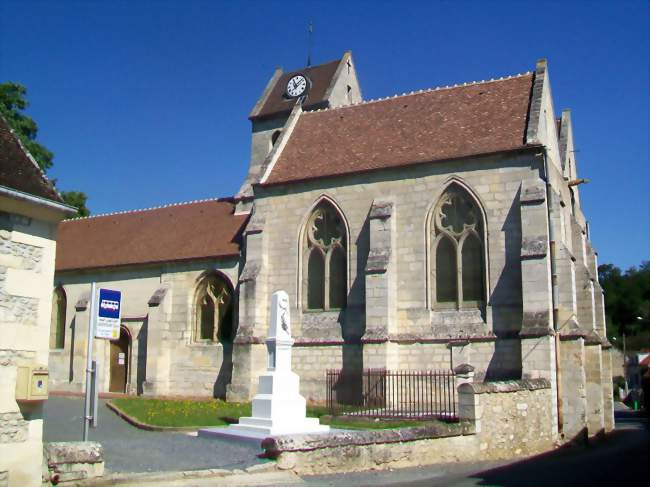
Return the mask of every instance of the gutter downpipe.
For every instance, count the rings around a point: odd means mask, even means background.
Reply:
[[[563,438],[563,417],[562,398],[561,375],[560,340],[560,334],[558,328],[558,313],[559,291],[557,281],[555,241],[555,233],[552,218],[552,197],[553,195],[550,174],[548,164],[547,149],[545,145],[543,148],[543,160],[546,183],[547,213],[549,232],[549,249],[551,273],[552,296],[552,317],[554,334],[555,350],[556,380],[558,427],[558,434]]]

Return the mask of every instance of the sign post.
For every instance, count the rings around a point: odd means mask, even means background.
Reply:
[[[99,386],[98,382],[99,368],[97,362],[93,361],[93,338],[115,340],[119,339],[120,333],[121,307],[121,292],[107,289],[100,289],[98,294],[95,281],[91,285],[91,299],[88,332],[86,373],[86,389],[85,394],[83,440],[88,442],[88,433],[89,427],[97,427],[97,413]]]
[[[83,441],[88,441],[88,432],[90,424],[92,418],[90,408],[91,410],[91,395],[92,389],[91,385],[92,375],[92,365],[93,343],[95,317],[96,299],[96,283],[92,281],[90,296],[90,310],[88,327],[87,344],[86,378],[85,389],[84,417],[83,434]]]

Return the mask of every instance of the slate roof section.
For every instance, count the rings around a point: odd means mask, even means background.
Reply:
[[[320,111],[302,113],[285,147],[263,184],[276,184],[357,173],[508,151],[524,148],[528,114],[534,77],[531,72],[520,75],[501,79],[442,88]]]
[[[240,253],[239,237],[249,215],[234,215],[234,202],[230,199],[214,199],[166,206],[157,208],[68,220],[60,223],[59,228],[56,261],[56,271],[64,271],[180,261],[192,259],[235,257]]]
[[[64,201],[30,155],[12,131],[7,121],[0,114],[0,185],[28,194],[60,203]]]
[[[326,101],[325,96],[341,61],[336,60],[323,64],[305,68],[295,71],[284,73],[280,76],[269,93],[259,112],[249,117],[251,120],[274,117],[285,113],[288,115],[296,103],[296,99],[290,99],[283,96],[285,93],[287,84],[291,77],[297,74],[304,74],[310,79],[312,84],[309,92],[308,97],[303,105],[303,109],[308,110],[320,107],[322,108]]]

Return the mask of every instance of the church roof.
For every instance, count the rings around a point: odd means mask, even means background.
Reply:
[[[61,271],[143,264],[152,264],[193,259],[233,257],[238,256],[240,249],[238,239],[248,215],[234,215],[234,202],[229,199],[213,199],[165,206],[156,208],[67,220],[59,224],[56,264],[56,271]]]
[[[528,114],[534,75],[526,73],[518,76],[457,86],[440,88],[347,106],[301,114],[287,142],[263,184],[274,184],[355,173],[502,152],[524,148]]]
[[[23,146],[4,118],[0,114],[0,185],[24,193],[61,203],[62,198],[29,153]]]
[[[249,119],[258,119],[276,116],[283,113],[289,114],[295,104],[296,100],[284,97],[287,84],[291,77],[297,74],[304,74],[311,80],[311,87],[309,91],[308,97],[303,105],[304,109],[310,109],[321,107],[326,101],[326,96],[340,62],[340,60],[335,60],[320,65],[304,68],[300,70],[281,74],[276,80],[258,111],[254,110]]]

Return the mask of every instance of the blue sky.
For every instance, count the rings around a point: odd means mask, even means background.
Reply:
[[[289,69],[303,67],[307,58],[306,24],[314,22],[314,64],[341,57],[344,50],[352,49],[365,99],[431,87],[531,71],[539,57],[548,57],[556,109],[572,108],[579,174],[592,180],[582,187],[581,197],[601,263],[610,262],[625,268],[650,258],[649,2],[322,2],[84,1],[37,2],[0,0],[0,81],[17,81],[28,87],[31,106],[27,112],[40,124],[39,140],[55,153],[55,166],[51,173],[62,190],[77,189],[87,192],[92,213],[148,207],[167,203],[235,194],[245,174],[250,150],[250,123],[246,118],[277,64]]]

